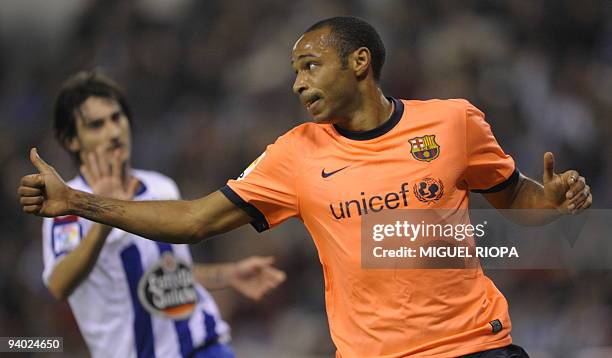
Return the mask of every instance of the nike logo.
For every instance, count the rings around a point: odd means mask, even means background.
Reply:
[[[321,174],[322,178],[327,178],[349,167],[350,166],[346,166],[344,167],[339,169],[331,172],[326,173],[324,169],[323,168]]]

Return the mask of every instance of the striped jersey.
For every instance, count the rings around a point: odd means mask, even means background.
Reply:
[[[194,282],[191,271],[192,259],[188,246],[155,242],[115,228],[110,233],[91,272],[69,297],[68,301],[83,337],[93,357],[187,357],[194,349],[212,341],[228,342],[229,338],[229,326],[221,319],[217,306],[208,292],[199,284]],[[43,247],[44,265],[43,280],[46,285],[55,266],[83,240],[93,222],[76,216],[65,216],[56,218],[45,218],[43,224]],[[164,200],[179,199],[180,194],[173,180],[156,172],[133,169],[133,174],[141,183],[134,200]],[[80,175],[67,184],[77,190],[91,192],[90,188]]]

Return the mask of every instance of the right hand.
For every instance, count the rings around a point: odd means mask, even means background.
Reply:
[[[83,155],[80,170],[91,189],[94,194],[121,200],[131,200],[134,196],[139,185],[138,181],[135,177],[130,176],[127,182],[123,180],[124,176],[130,174],[125,172],[125,168],[121,160],[120,151],[113,152],[110,157],[101,149],[96,152],[90,152]]]
[[[32,148],[30,152],[30,160],[40,174],[32,174],[24,176],[21,180],[21,185],[18,189],[21,205],[24,212],[40,216],[51,217],[66,215],[70,212],[69,197],[72,191],[66,184],[54,168],[47,164],[38,154],[36,148]]]

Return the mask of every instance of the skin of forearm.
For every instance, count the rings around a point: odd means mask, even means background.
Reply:
[[[137,235],[158,241],[173,243],[193,243],[197,241],[197,231],[192,225],[193,217],[190,202],[186,201],[126,201],[109,198],[74,190],[71,194],[70,202],[72,214],[83,217],[96,222],[119,228]]]
[[[203,198],[195,200],[141,201],[124,201],[99,196],[71,189],[68,200],[70,213],[97,222],[122,229],[133,234],[157,241],[180,244],[194,244],[214,235],[226,232],[248,223],[250,219],[246,213],[229,202],[222,193],[217,191]]]
[[[193,269],[195,279],[203,285],[207,289],[211,290],[228,288],[231,284],[231,276],[236,265],[232,263],[224,263],[222,264],[196,264]]]
[[[89,274],[93,268],[112,228],[101,224],[94,223],[81,242],[76,248],[65,256],[54,268],[48,280],[48,288],[55,298],[60,299],[67,298],[73,291]]]
[[[530,178],[523,176],[519,183],[513,199],[509,208],[512,209],[554,209],[551,205],[547,204],[544,194],[544,187],[539,183]]]
[[[522,225],[533,226],[545,225],[557,219],[561,215],[547,201],[544,194],[544,188],[542,185],[530,178],[522,176],[514,193],[508,209],[531,209],[523,215],[518,211],[512,211],[509,217],[514,221]]]

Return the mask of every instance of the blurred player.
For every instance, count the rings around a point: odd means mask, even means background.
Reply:
[[[492,205],[499,209],[556,209],[555,214],[531,217],[531,224],[550,222],[559,215],[578,212],[591,206],[592,197],[583,177],[573,170],[555,175],[552,153],[544,154],[543,186],[520,174],[512,158],[499,147],[481,111],[465,100],[403,100],[385,97],[378,84],[386,52],[377,32],[364,21],[349,17],[338,17],[321,21],[310,28],[295,43],[291,57],[296,76],[293,89],[315,122],[300,125],[279,138],[236,180],[206,197],[192,201],[129,202],[109,199],[73,190],[63,184],[59,175],[32,150],[30,158],[40,173],[24,176],[19,191],[24,212],[44,216],[79,215],[159,241],[196,243],[208,237],[250,223],[260,232],[293,217],[301,219],[316,243],[325,278],[326,304],[332,338],[337,348],[337,357],[454,357],[473,354],[478,357],[527,357],[520,347],[512,345],[511,327],[506,300],[481,270],[367,270],[361,268],[361,217],[369,212],[389,211],[405,208],[428,208],[467,209],[470,191],[481,192]]]
[[[233,287],[247,297],[258,299],[284,280],[284,273],[271,266],[271,258],[253,257],[231,264],[206,265],[194,264],[187,246],[155,242],[75,216],[65,216],[52,219],[45,219],[43,225],[44,281],[55,298],[67,298],[86,343],[93,357],[234,357],[227,344],[229,340],[229,327],[220,317],[216,304],[202,285],[208,288]],[[128,104],[118,87],[109,79],[94,72],[81,72],[67,79],[56,100],[54,122],[56,137],[80,165],[80,175],[67,183],[74,189],[123,200],[146,200],[179,199],[179,191],[173,180],[156,172],[132,169],[130,165],[131,143],[130,122],[132,117]]]

